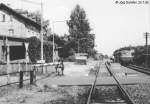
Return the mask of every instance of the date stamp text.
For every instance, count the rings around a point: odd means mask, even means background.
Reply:
[[[149,1],[147,0],[116,0],[115,3],[116,4],[149,4]]]

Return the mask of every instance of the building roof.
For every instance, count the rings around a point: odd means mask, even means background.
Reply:
[[[0,5],[0,10],[1,10],[7,13],[7,14],[11,14],[13,16],[17,19],[21,21],[30,26],[31,26],[35,27],[39,32],[41,29],[41,25],[30,19],[20,14],[15,10],[2,3]]]
[[[10,41],[23,42],[28,42],[28,40],[29,38],[20,37],[8,36],[7,35],[7,39]],[[0,40],[5,40],[6,38],[6,36],[2,35],[0,35]]]

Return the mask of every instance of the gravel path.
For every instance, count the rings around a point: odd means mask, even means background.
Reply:
[[[0,95],[0,104],[84,104],[86,102],[88,90],[89,90],[89,87],[80,87],[76,86],[68,87],[51,87],[45,86],[44,89],[41,89],[37,87],[33,86],[27,86],[24,88],[20,90],[21,89],[12,89],[13,87],[11,86],[9,87],[8,87],[0,89],[2,91],[4,91],[4,93]]]
[[[0,104],[83,104],[86,102],[90,86],[82,87],[77,86],[65,87],[51,86],[43,85],[45,86],[41,88],[41,87],[26,85],[23,89],[19,89],[17,85],[11,85],[9,86],[0,88]],[[135,104],[150,104],[150,84],[144,83],[140,83],[142,84],[132,85],[124,85],[124,87],[135,102]],[[104,90],[107,88],[100,87],[100,90]],[[91,70],[92,68],[94,63],[93,62],[90,66]],[[81,69],[81,73],[85,74],[86,73],[82,70]],[[69,74],[71,70],[66,73],[67,74]],[[76,69],[76,70],[80,73],[80,71]],[[94,69],[93,71],[93,76],[94,74]],[[92,74],[92,69],[91,72],[90,74]],[[81,67],[85,67],[85,68],[87,67],[83,66]]]
[[[46,86],[42,89],[38,87],[34,86],[30,86],[28,85],[26,86],[22,89],[16,88],[18,87],[13,85],[5,87],[0,88],[0,104],[83,104],[85,103],[87,99],[90,86],[83,87],[79,86],[65,87],[60,87],[54,86],[52,87]],[[132,98],[134,100],[135,104],[150,104],[150,84],[139,84],[135,85],[124,85],[124,87]],[[104,91],[107,89],[104,87],[100,86],[99,89],[99,91]],[[107,88],[109,88],[108,86]],[[111,88],[113,87],[109,87]],[[111,90],[113,89],[109,89]]]
[[[86,102],[87,96],[89,89],[89,87],[77,87],[79,86],[66,87],[48,86],[45,83],[45,85],[41,87],[39,86],[33,86],[27,85],[25,86],[21,89],[19,89],[17,85],[13,85],[5,87],[0,88],[1,93],[0,94],[0,104],[83,104]],[[95,62],[91,61],[88,65],[77,65],[69,63],[65,63],[65,76],[73,77],[74,76],[84,76],[88,74],[90,69],[94,67],[95,66]],[[60,77],[58,78],[62,78],[64,77]]]
[[[150,104],[150,84],[142,83],[141,84],[133,85],[124,85],[124,87],[129,94],[132,98],[134,100],[135,104]]]

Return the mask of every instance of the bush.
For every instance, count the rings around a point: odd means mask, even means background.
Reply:
[[[29,38],[29,44],[28,51],[29,49],[28,53],[29,51],[29,57],[32,63],[33,62],[34,63],[38,61],[36,60],[40,60],[41,56],[41,42],[38,38],[34,37],[30,37],[32,38]],[[44,40],[43,46],[43,50],[44,56],[43,56],[45,61],[47,62],[51,62],[52,60],[52,54],[53,46],[51,42],[45,41]]]
[[[40,40],[39,39],[35,37],[31,37],[30,39],[29,37],[29,44],[28,49],[29,57],[32,63],[33,62],[37,62],[35,61],[40,60],[40,48],[41,50],[40,44]]]
[[[67,59],[66,57],[66,61],[73,62],[75,62],[75,56],[73,54],[71,57],[70,55]]]
[[[45,42],[44,43],[44,47],[43,45],[44,51],[44,58],[46,62],[52,62],[53,52],[52,54],[53,47],[52,43],[47,41]]]

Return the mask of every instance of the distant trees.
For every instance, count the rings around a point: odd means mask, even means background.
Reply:
[[[93,53],[95,52],[93,52],[94,46],[95,34],[91,34],[90,31],[91,33],[91,28],[89,24],[87,17],[86,19],[86,14],[83,8],[82,8],[78,5],[76,5],[75,9],[71,12],[70,19],[67,23],[67,24],[69,27],[70,43],[69,41],[70,45],[70,48],[74,50],[76,52],[87,53],[90,55]]]
[[[39,24],[41,25],[41,12],[39,11],[35,11],[31,13],[29,12],[28,11],[28,16],[27,17]],[[42,25],[43,29],[43,34],[45,39],[45,35],[46,37],[49,32],[50,31],[52,30],[49,28],[49,20],[47,20],[43,19]]]
[[[139,65],[143,65],[145,62],[145,57],[144,53],[146,53],[145,47],[143,46],[139,46],[135,47],[134,59],[133,57],[133,59],[135,64]]]
[[[95,34],[92,34],[91,32],[91,28],[88,20],[86,17],[86,15],[85,10],[78,5],[76,5],[75,9],[71,12],[70,19],[67,23],[67,24],[69,27],[69,35],[59,36],[58,34],[51,34],[51,30],[52,29],[48,28],[49,24],[49,21],[45,21],[43,22],[44,36],[44,59],[48,62],[52,60],[52,54],[53,46],[52,48],[53,35],[54,35],[54,39],[56,45],[57,43],[57,47],[59,54],[60,57],[66,58],[72,55],[75,55],[73,54],[78,52],[83,53],[88,53],[89,56],[93,56],[98,52],[94,49],[95,43]],[[40,39],[38,39],[35,37],[31,37],[29,40],[29,55],[32,62],[35,62],[40,59],[40,43],[41,45]],[[36,12],[31,15],[37,16],[36,17],[36,22],[40,24],[40,13],[38,12]]]
[[[87,17],[86,19],[86,14],[83,8],[82,8],[78,5],[76,5],[75,9],[71,12],[70,19],[67,23],[67,24],[69,27],[69,35],[59,36],[58,34],[54,34],[54,40],[57,45],[60,58],[61,57],[66,58],[72,55],[75,55],[73,54],[78,52],[78,51],[82,53],[88,53],[89,56],[94,56],[97,52],[98,51],[94,50],[94,46],[95,34],[90,33],[91,31],[91,29]],[[47,37],[48,42],[49,41],[53,41],[53,36],[51,33],[51,35]]]
[[[63,47],[65,43],[64,37],[62,36],[60,36],[56,34],[54,34],[54,41],[58,46],[59,47]],[[52,42],[53,40],[53,34],[51,34],[51,35],[47,37],[47,40]]]

